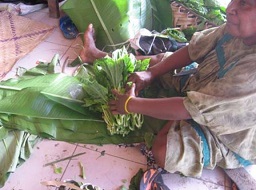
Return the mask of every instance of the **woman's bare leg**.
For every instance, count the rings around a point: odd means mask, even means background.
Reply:
[[[174,121],[169,121],[158,133],[154,141],[152,148],[152,152],[157,165],[162,168],[164,168],[165,164],[166,151],[167,147],[167,135],[170,128],[173,122]]]

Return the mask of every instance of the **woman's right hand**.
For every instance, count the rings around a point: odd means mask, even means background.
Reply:
[[[131,74],[128,79],[128,82],[131,82],[136,84],[135,95],[138,96],[139,92],[146,87],[152,82],[153,78],[152,73],[148,70],[146,71],[136,72]]]

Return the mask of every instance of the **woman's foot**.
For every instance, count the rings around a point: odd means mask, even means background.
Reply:
[[[92,24],[89,24],[86,31],[85,30],[84,37],[84,43],[82,51],[80,53],[80,57],[84,64],[85,63],[92,63],[97,59],[105,57],[108,54],[105,52],[101,51],[97,48],[95,44],[94,33],[95,32]]]

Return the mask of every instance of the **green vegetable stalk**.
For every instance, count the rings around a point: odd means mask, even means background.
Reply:
[[[124,115],[113,115],[110,111],[108,105],[109,100],[115,98],[110,90],[114,89],[118,90],[121,94],[125,92],[125,86],[127,82],[128,76],[132,73],[138,71],[142,71],[147,69],[149,65],[149,59],[142,60],[136,60],[135,55],[129,54],[125,48],[121,48],[123,49],[118,49],[113,52],[111,57],[108,56],[104,58],[96,60],[92,65],[85,65],[79,69],[78,73],[76,76],[80,81],[82,83],[85,94],[84,105],[93,111],[100,112],[103,114],[103,118],[107,125],[107,128],[111,135],[119,134],[124,136],[130,133],[129,132],[141,127],[143,123],[144,117],[140,114],[132,113]]]

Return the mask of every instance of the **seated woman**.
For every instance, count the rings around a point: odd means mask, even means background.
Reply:
[[[232,0],[227,8],[227,22],[221,26],[196,33],[188,45],[169,56],[161,54],[151,57],[151,67],[146,71],[132,74],[129,79],[134,85],[124,94],[113,91],[117,98],[109,102],[110,109],[115,114],[126,114],[130,112],[139,113],[160,119],[169,121],[158,134],[154,142],[152,150],[155,160],[159,166],[169,172],[179,172],[186,176],[200,176],[204,168],[213,169],[217,166],[228,169],[243,167],[248,165],[255,164],[256,160],[256,100],[256,19],[256,0]],[[184,79],[169,82],[182,92],[186,94],[185,97],[147,98],[138,97],[138,92],[150,84],[156,79],[171,71],[188,65],[195,60],[199,65],[196,73]],[[94,31],[90,24],[84,36],[85,41],[84,48],[80,56],[84,62],[92,63],[96,59],[106,56],[108,54],[96,48],[93,37]],[[145,58],[138,55],[137,59]]]

